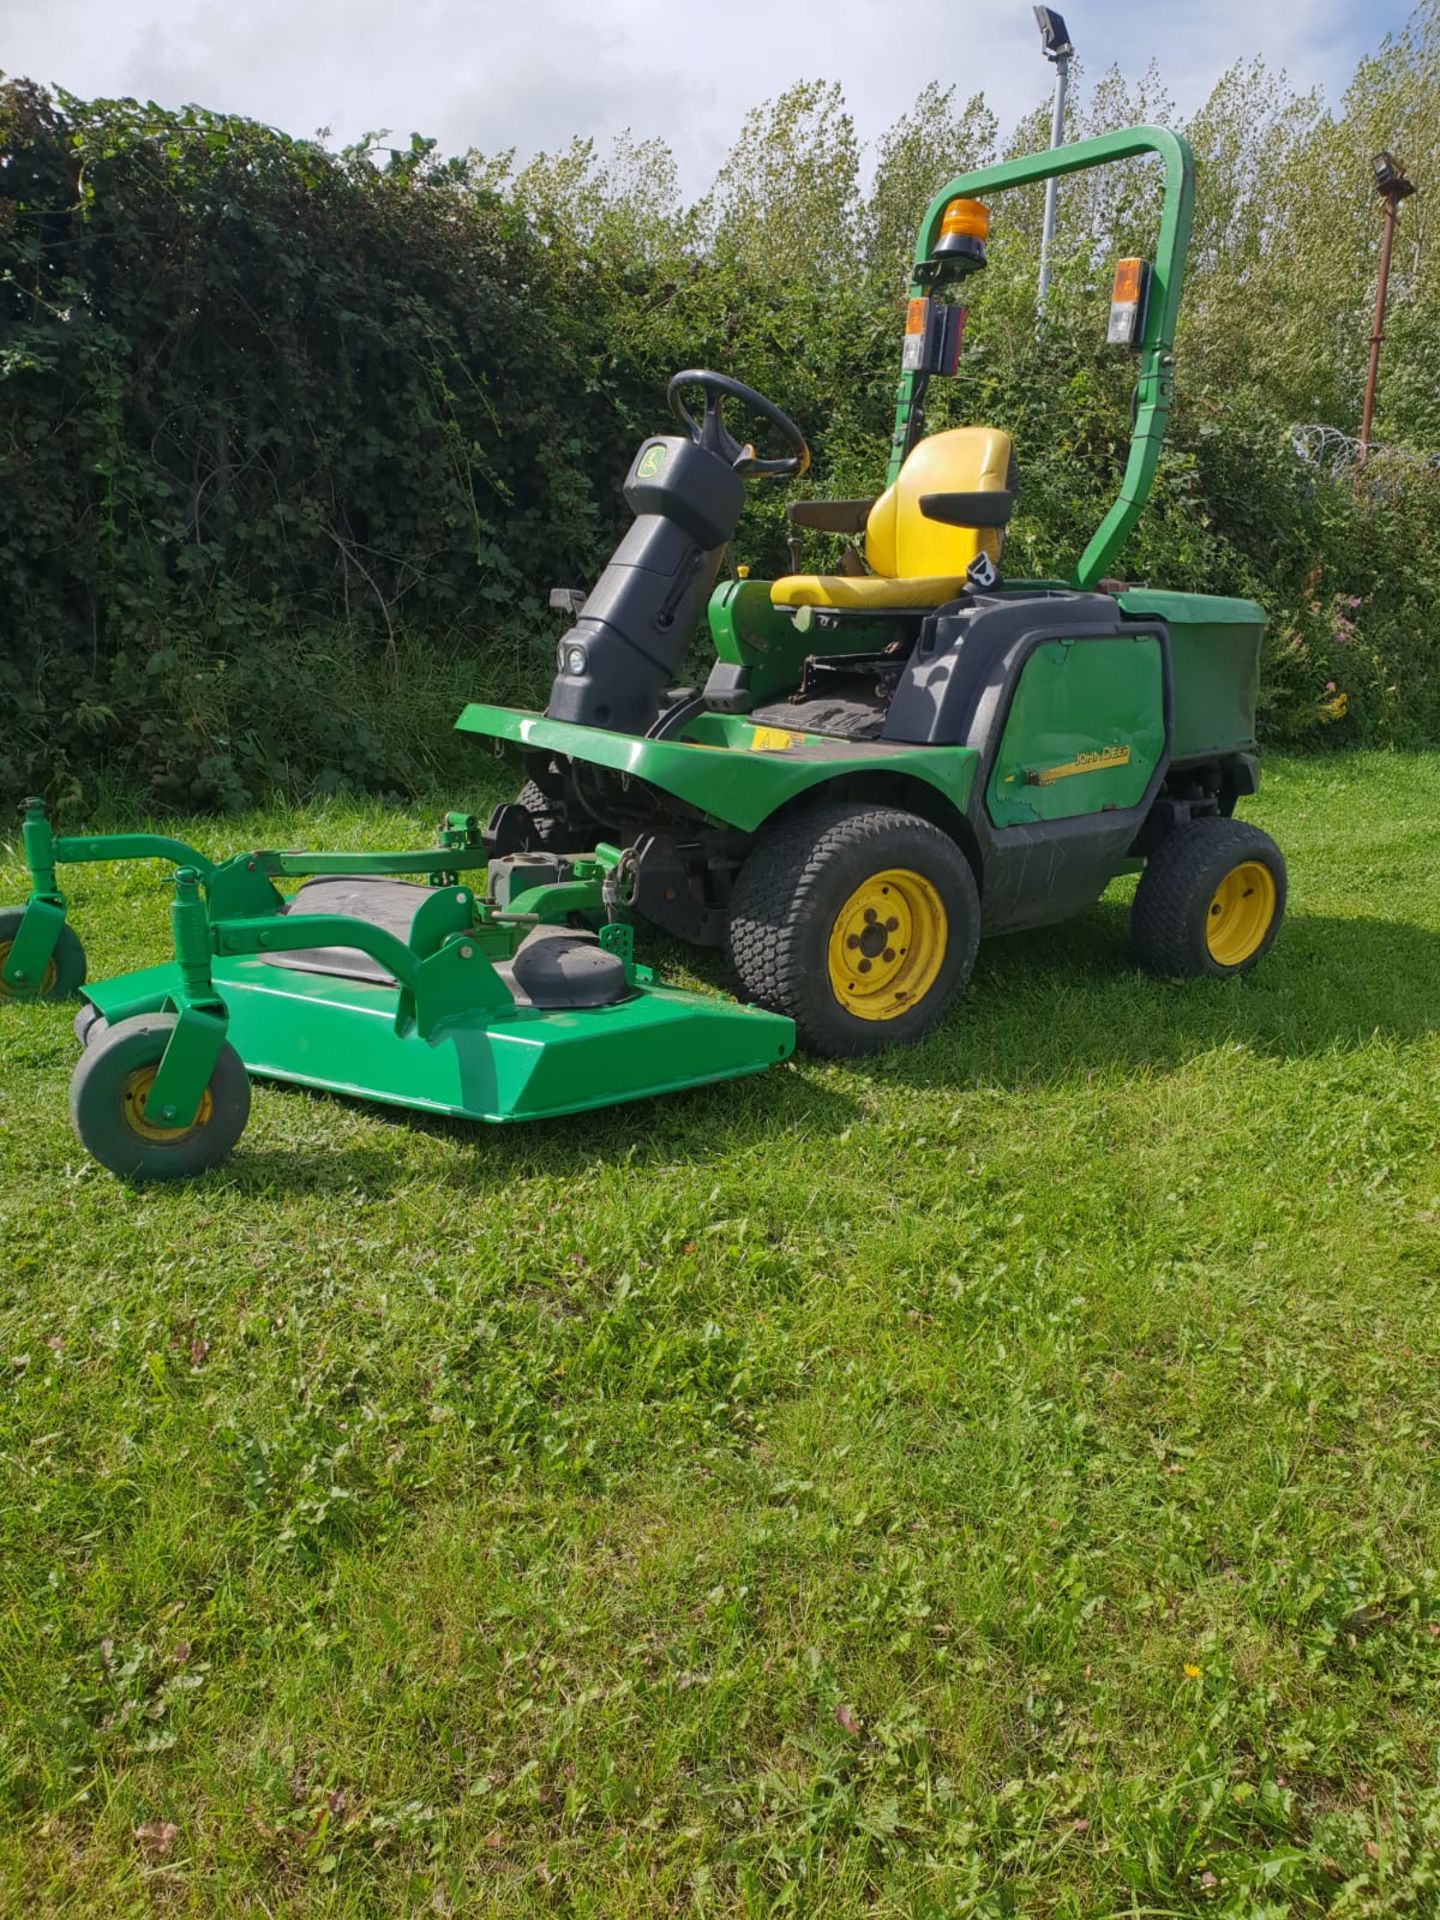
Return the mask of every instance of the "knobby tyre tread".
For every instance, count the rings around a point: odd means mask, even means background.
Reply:
[[[924,818],[900,809],[874,805],[837,803],[802,811],[763,833],[742,869],[730,904],[726,945],[730,965],[745,998],[795,1019],[800,1042],[813,1052],[838,1058],[914,1043],[936,1026],[972,972],[979,936],[979,899],[969,862],[953,838]],[[818,897],[836,890],[831,877],[864,855],[874,868],[918,862],[946,899],[948,947],[939,979],[912,1010],[882,1023],[860,1020],[840,1007],[830,990],[824,958],[830,911],[839,903]],[[859,866],[841,884],[846,891],[859,875]]]
[[[1137,889],[1131,913],[1131,947],[1137,963],[1147,972],[1162,977],[1230,977],[1251,970],[1272,946],[1283,920],[1288,890],[1284,856],[1272,838],[1250,823],[1215,815],[1192,820],[1167,837],[1147,861]],[[1222,877],[1248,859],[1266,864],[1276,885],[1276,904],[1269,928],[1257,949],[1237,966],[1223,967],[1211,957],[1206,938],[1206,913]]]

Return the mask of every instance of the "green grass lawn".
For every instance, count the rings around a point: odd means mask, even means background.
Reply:
[[[960,1012],[921,1049],[855,1067],[797,1061],[758,1080],[525,1130],[481,1130],[265,1086],[230,1165],[187,1189],[126,1190],[83,1156],[68,1127],[69,1009],[0,1009],[0,1455],[0,1904],[6,1914],[1064,1916],[1436,1915],[1440,1886],[1440,755],[1273,762],[1250,813],[1291,857],[1291,920],[1258,974],[1238,984],[1156,985],[1127,968],[1123,885],[1081,923],[988,944]],[[165,957],[165,875],[141,868],[74,874],[72,908],[98,975]],[[193,827],[208,847],[412,841],[431,816],[338,806]]]

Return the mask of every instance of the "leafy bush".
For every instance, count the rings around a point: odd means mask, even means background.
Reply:
[[[109,760],[144,774],[160,800],[225,804],[281,775],[322,773],[357,786],[404,779],[412,770],[387,716],[400,694],[403,636],[424,633],[439,654],[474,656],[502,620],[535,628],[544,584],[589,549],[594,438],[578,428],[572,393],[586,378],[543,309],[550,282],[536,235],[515,208],[432,159],[423,141],[382,171],[361,151],[333,157],[243,120],[49,97],[22,82],[0,93],[0,140],[11,197],[0,210],[3,407],[8,469],[0,500],[0,613],[11,642],[0,667],[4,738],[0,785],[73,786]]]

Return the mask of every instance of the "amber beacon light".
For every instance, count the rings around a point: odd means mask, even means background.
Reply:
[[[964,258],[978,265],[986,264],[985,246],[989,233],[990,215],[985,204],[975,199],[957,198],[946,205],[934,251],[935,258]]]

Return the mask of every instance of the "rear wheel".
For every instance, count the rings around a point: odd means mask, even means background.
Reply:
[[[248,1119],[251,1100],[250,1080],[237,1052],[224,1043],[195,1118],[188,1126],[164,1127],[145,1117],[145,1104],[177,1019],[173,1014],[132,1017],[91,1036],[72,1076],[70,1095],[72,1119],[81,1143],[102,1165],[125,1180],[187,1179],[218,1165],[238,1141]]]
[[[87,964],[84,946],[68,924],[61,926],[58,940],[40,981],[32,987],[26,984],[12,987],[3,980],[3,971],[25,913],[25,909],[7,909],[0,913],[0,1003],[18,999],[54,1001],[71,997],[79,990],[86,977]]]
[[[1247,823],[1216,817],[1201,817],[1174,831],[1147,861],[1132,907],[1131,938],[1136,959],[1148,972],[1171,977],[1228,977],[1252,969],[1272,946],[1284,917],[1287,892],[1286,863],[1271,837]]]
[[[853,804],[815,807],[762,834],[740,873],[730,907],[726,948],[745,997],[794,1018],[801,1041],[813,1052],[831,1056],[856,1056],[912,1043],[936,1026],[973,969],[980,924],[978,892],[969,864],[955,840],[927,820],[899,809]]]

